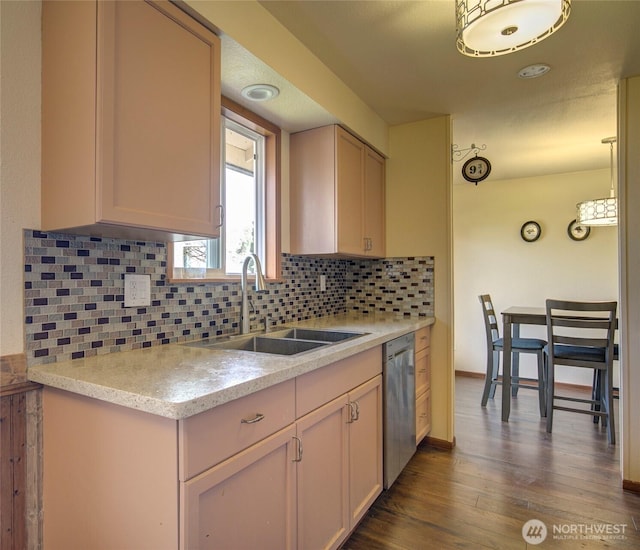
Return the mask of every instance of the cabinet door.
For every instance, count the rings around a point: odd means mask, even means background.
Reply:
[[[343,395],[301,418],[297,423],[297,430],[302,446],[302,458],[298,465],[298,549],[335,549],[349,532],[348,489],[348,426],[347,421],[348,397]]]
[[[336,150],[337,162],[336,166],[337,192],[337,220],[338,224],[337,233],[337,249],[338,253],[363,255],[365,250],[363,235],[363,199],[364,157],[365,145],[340,127],[336,127]]]
[[[215,35],[168,2],[98,2],[97,93],[97,192],[96,221],[142,227],[157,228],[190,235],[217,235],[220,161],[220,41]]]
[[[427,389],[424,393],[417,398],[416,405],[416,444],[419,444],[431,430],[431,400],[430,389]]]
[[[238,550],[268,549],[277,550],[295,548],[296,510],[295,443],[295,425],[291,425],[189,481],[181,483],[181,550],[231,549]]]
[[[348,393],[351,407],[355,409],[355,419],[349,425],[350,518],[351,522],[351,528],[355,526],[381,492],[383,480],[382,449],[382,375],[378,376]]]
[[[385,257],[385,159],[367,146],[365,156],[364,201],[364,233],[366,248],[367,256]]]
[[[424,393],[430,386],[430,351],[429,347],[415,353],[416,385],[416,397],[417,397]]]

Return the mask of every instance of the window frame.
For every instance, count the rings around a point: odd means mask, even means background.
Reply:
[[[281,173],[281,132],[280,128],[229,98],[222,96],[221,101],[222,115],[227,118],[263,136],[264,142],[265,173],[264,182],[264,253],[263,270],[266,280],[276,281],[281,279],[281,191],[280,187]],[[170,241],[167,252],[167,278],[169,283],[184,283],[227,282],[240,280],[240,274],[223,274],[218,271],[213,274],[207,273],[202,277],[185,277],[181,268],[174,268],[174,246]]]

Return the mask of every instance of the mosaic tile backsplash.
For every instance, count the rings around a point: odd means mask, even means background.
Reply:
[[[242,291],[239,283],[169,283],[166,276],[167,248],[164,243],[115,240],[26,230],[24,235],[25,257],[25,332],[28,363],[33,365],[215,336],[238,334]],[[354,310],[365,313],[390,312],[405,316],[433,316],[433,257],[374,260],[349,260],[282,255],[282,281],[268,284],[268,292],[262,293],[248,292],[256,312],[251,330],[259,330],[263,318],[272,326]],[[124,308],[124,277],[126,273],[149,274],[151,278],[151,306]],[[319,277],[326,274],[327,291],[319,292]]]

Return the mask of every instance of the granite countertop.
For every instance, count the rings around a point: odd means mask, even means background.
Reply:
[[[95,356],[88,358],[29,367],[27,376],[31,381],[172,419],[183,419],[230,401],[314,370],[384,343],[390,340],[432,324],[433,318],[399,318],[387,315],[360,315],[347,314],[285,325],[293,326],[366,332],[364,336],[292,356],[287,356],[232,350],[219,350],[195,347],[184,343],[164,345],[143,349]]]

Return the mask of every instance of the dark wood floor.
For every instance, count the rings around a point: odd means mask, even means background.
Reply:
[[[640,548],[640,495],[622,491],[619,464],[619,446],[608,446],[605,431],[593,424],[590,416],[558,411],[554,412],[554,434],[547,434],[544,422],[538,415],[536,391],[522,390],[513,402],[510,422],[500,422],[500,400],[499,396],[484,409],[479,406],[483,380],[459,377],[456,381],[456,448],[452,451],[438,450],[423,444],[391,489],[383,493],[344,546],[345,550],[483,548],[510,550],[532,548],[522,536],[523,524],[532,519],[542,520],[548,529],[546,540],[534,548],[575,549]],[[623,539],[594,535],[593,530],[616,529],[621,532],[625,523]],[[554,525],[571,538],[562,539],[553,533]]]

